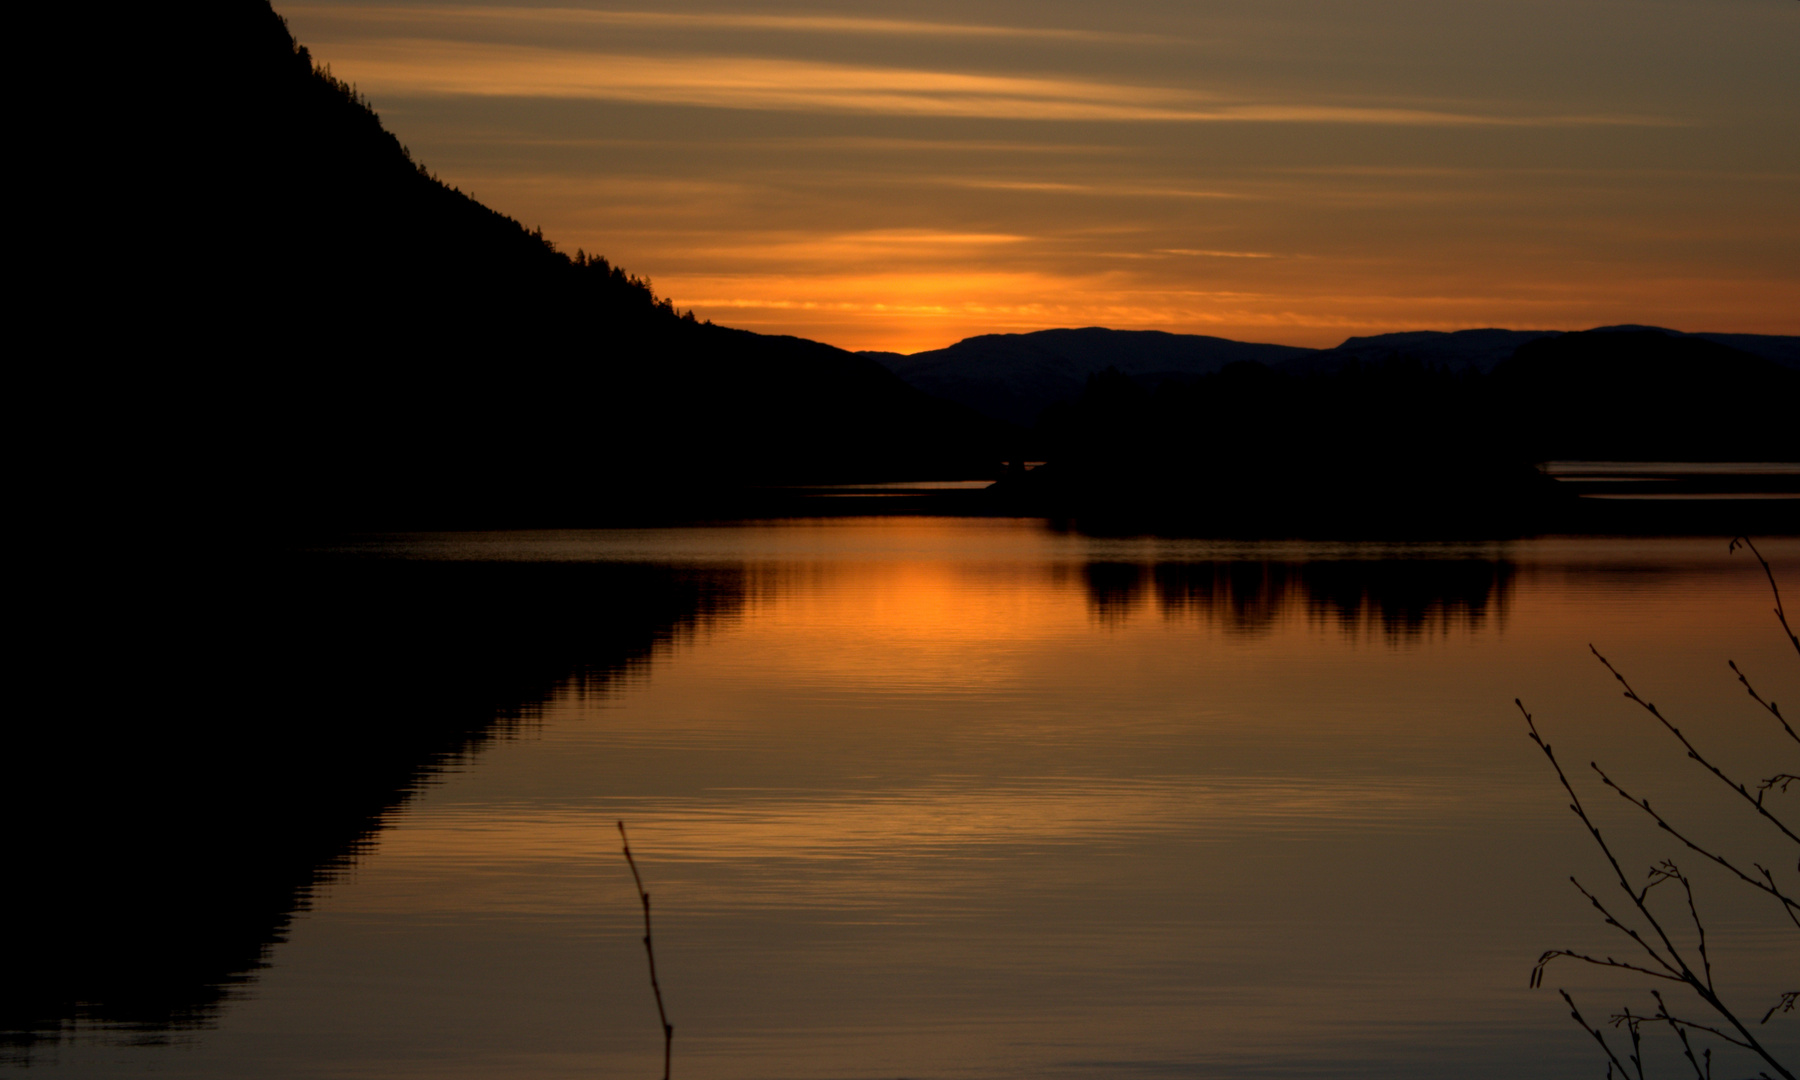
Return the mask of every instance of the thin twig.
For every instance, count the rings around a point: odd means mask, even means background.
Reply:
[[[1621,1014],[1617,1014],[1610,1019],[1615,1030],[1621,1026],[1626,1028],[1631,1044],[1629,1059],[1635,1068],[1638,1076],[1638,1080],[1644,1080],[1644,1067],[1641,1046],[1641,1021],[1648,1018],[1636,1016],[1627,1007]]]
[[[1629,1077],[1630,1073],[1616,1055],[1600,1030],[1588,1024],[1566,990],[1559,989],[1559,993],[1568,1005],[1573,1019],[1597,1041],[1609,1059],[1609,1078],[1611,1074],[1611,1067],[1616,1066],[1622,1076]]]
[[[1775,602],[1774,612],[1797,654],[1800,654],[1800,637],[1796,636],[1787,621],[1778,586],[1769,563],[1747,536],[1738,536],[1729,543],[1728,552],[1734,552],[1740,543],[1750,550],[1761,565],[1769,582]]]
[[[1587,815],[1576,792],[1554,756],[1552,747],[1539,736],[1532,716],[1516,698],[1515,703],[1527,721],[1530,737],[1545,754],[1571,801],[1571,809],[1586,827],[1606,857],[1618,884],[1645,917],[1676,961],[1672,963],[1661,955],[1635,931],[1614,919],[1597,898],[1576,882],[1576,886],[1605,917],[1607,922],[1624,932],[1647,951],[1662,966],[1678,976],[1687,970],[1685,963],[1681,963],[1678,950],[1655,918],[1645,907],[1644,897],[1631,887],[1629,880],[1598,828]]]
[[[1657,1019],[1667,1022],[1681,1044],[1684,1055],[1694,1069],[1697,1080],[1710,1080],[1710,1055],[1703,1070],[1700,1059],[1696,1058],[1686,1030],[1679,1020],[1670,1015],[1659,991],[1653,989],[1651,993],[1658,1005]]]
[[[1547,951],[1540,957],[1532,972],[1530,987],[1535,989],[1541,986],[1543,973],[1550,961],[1560,956],[1579,960],[1595,966],[1623,969],[1685,985],[1685,981],[1679,977],[1608,957],[1603,959],[1570,950],[1557,949]]]
[[[632,854],[622,819],[616,823],[621,836],[624,854],[629,866],[641,900],[644,915],[645,931],[643,939],[648,959],[650,979],[665,1039],[665,1048],[663,1080],[669,1080],[673,1029],[667,1017],[656,971],[651,929],[650,896],[644,888],[641,876]]]
[[[1659,1004],[1659,1012],[1653,1019],[1667,1023],[1679,1030],[1684,1029],[1704,1031],[1742,1048],[1750,1049],[1749,1045],[1741,1040],[1713,1026],[1677,1017],[1669,1013],[1659,991],[1653,988],[1650,992]]]
[[[1782,715],[1777,704],[1771,701],[1766,701],[1761,697],[1750,683],[1747,678],[1737,667],[1734,661],[1728,660],[1728,665],[1753,699],[1776,718],[1791,739],[1800,743],[1800,736]]]
[[[1656,706],[1639,696],[1629,683],[1591,643],[1590,650],[1624,688],[1624,696],[1646,710],[1679,740],[1687,750],[1690,758],[1698,762],[1744,799],[1791,840],[1800,845],[1800,837],[1765,807],[1760,799],[1752,795],[1744,785],[1732,780],[1700,753],[1681,731],[1659,712]]]
[[[1574,877],[1570,878],[1576,887],[1602,915],[1605,923],[1619,930],[1640,946],[1672,974],[1668,976],[1675,981],[1684,981],[1688,973],[1686,964],[1676,954],[1673,962],[1664,960],[1660,953],[1635,930],[1619,921],[1600,900],[1582,886]],[[1653,880],[1640,892],[1633,892],[1625,882],[1621,881],[1621,886],[1641,912],[1645,913],[1671,953],[1675,952],[1674,947],[1653,917],[1649,916],[1645,903],[1649,889],[1657,883]]]
[[[1616,1066],[1621,1076],[1629,1078],[1630,1073],[1614,1052],[1599,1029],[1588,1024],[1566,990],[1559,989],[1559,994],[1569,1006],[1572,1018],[1586,1031],[1595,1038],[1609,1059],[1609,1078],[1612,1067]]]
[[[1701,958],[1706,982],[1710,990],[1714,985],[1706,941],[1706,931],[1695,904],[1691,883],[1680,871],[1672,860],[1665,860],[1650,871],[1654,880],[1675,880],[1682,885],[1692,921],[1698,937],[1698,951]]]
[[[1784,912],[1800,927],[1800,904],[1782,892],[1770,874],[1758,864],[1754,864],[1762,873],[1767,882],[1748,875],[1724,857],[1700,846],[1670,824],[1653,809],[1647,799],[1636,798],[1611,779],[1597,764],[1590,765],[1604,782],[1628,802],[1641,809],[1653,819],[1659,827],[1680,841],[1690,849],[1730,871],[1749,884],[1770,895],[1784,905]]]

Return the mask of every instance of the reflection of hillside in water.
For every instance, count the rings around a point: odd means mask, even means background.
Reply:
[[[8,793],[9,821],[27,841],[14,850],[0,934],[8,943],[8,973],[0,992],[0,1048],[19,1053],[79,1029],[103,1029],[135,1041],[209,1024],[234,987],[248,981],[320,885],[347,867],[410,795],[490,742],[514,732],[560,687],[603,689],[645,666],[670,642],[742,607],[741,573],[617,564],[489,564],[319,560],[290,573],[245,575],[198,603],[191,583],[166,586],[155,596],[113,597],[102,618],[108,637],[73,675],[90,689],[23,737],[27,779]]]
[[[1299,563],[1244,561],[1141,564],[1097,561],[1085,567],[1091,609],[1102,623],[1119,624],[1153,604],[1165,618],[1210,620],[1235,633],[1266,634],[1295,611],[1303,611],[1310,621],[1332,624],[1351,636],[1378,630],[1391,639],[1406,639],[1481,626],[1491,614],[1503,620],[1511,592],[1514,567],[1508,562],[1483,559],[1342,559]]]

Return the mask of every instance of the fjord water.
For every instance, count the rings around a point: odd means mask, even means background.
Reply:
[[[88,1022],[12,1061],[53,1076],[550,1077],[656,1075],[662,1050],[639,937],[643,926],[613,822],[625,820],[654,902],[657,961],[675,1030],[676,1077],[1176,1076],[1591,1077],[1600,1061],[1553,991],[1567,985],[1592,1017],[1652,1005],[1640,982],[1554,967],[1546,990],[1527,989],[1530,966],[1547,947],[1623,952],[1566,878],[1605,887],[1605,872],[1512,703],[1523,697],[1635,875],[1679,850],[1591,780],[1590,758],[1718,842],[1791,860],[1630,703],[1586,649],[1591,641],[1727,768],[1750,779],[1792,768],[1793,748],[1731,678],[1731,658],[1775,701],[1800,700],[1800,668],[1770,613],[1770,590],[1754,560],[1719,540],[1570,538],[1472,544],[1310,544],[1090,538],[1023,521],[881,518],[602,532],[378,537],[309,555],[373,577],[412,566],[474,565],[576,626],[622,618],[603,592],[564,592],[544,567],[604,565],[618,580],[673,575],[708,597],[628,663],[569,657],[560,678],[518,690],[495,737],[446,764],[314,898],[256,972],[201,1021],[161,1031]],[[1760,1011],[1800,968],[1794,933],[1735,886],[1692,865],[1720,979]],[[1792,596],[1800,590],[1800,542],[1762,544]],[[1792,1056],[1800,1022],[1779,1016],[1763,1029]]]

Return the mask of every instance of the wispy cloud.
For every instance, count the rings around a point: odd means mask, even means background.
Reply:
[[[1242,199],[1255,197],[1244,193],[1150,186],[975,178],[949,178],[940,182],[950,186],[974,189],[1082,195],[1102,197],[1140,197],[1186,199]]]
[[[587,99],[731,109],[1053,121],[1230,122],[1454,126],[1556,126],[1663,123],[1649,118],[1621,116],[1510,116],[1408,108],[1235,102],[1189,89],[1141,86],[1080,79],[1022,77],[742,56],[617,54],[421,39],[346,42],[333,48],[334,63],[363,88],[377,93]]]
[[[700,31],[719,30],[814,34],[1032,40],[1153,44],[1179,43],[1166,36],[1088,29],[1014,26],[843,16],[829,16],[598,10],[547,7],[535,8],[464,6],[396,7],[322,4],[306,6],[307,14],[343,22],[390,26],[423,25],[435,28],[477,25],[488,27],[586,27]]]
[[[798,271],[810,275],[825,270],[834,274],[849,271],[854,267],[910,268],[909,281],[922,276],[932,281],[943,280],[948,268],[966,264],[971,258],[991,259],[1003,251],[1041,243],[1040,238],[1018,234],[899,228],[832,232],[756,232],[722,237],[705,233],[696,235],[681,248],[686,259],[740,266],[764,274]],[[890,297],[922,287],[914,283],[896,291],[891,278],[887,285]]]
[[[1278,257],[1272,253],[1197,249],[1159,249],[1157,253],[1178,256],[1246,259],[1269,259]]]

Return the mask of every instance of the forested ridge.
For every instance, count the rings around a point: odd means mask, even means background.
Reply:
[[[370,104],[299,45],[266,0],[207,0],[168,11],[120,13],[100,37],[115,39],[108,93],[68,109],[67,125],[90,124],[67,143],[76,192],[56,195],[92,240],[131,251],[129,260],[80,253],[50,302],[73,331],[49,348],[31,389],[61,412],[54,499],[113,505],[123,517],[238,518],[305,528],[572,525],[729,510],[744,490],[768,484],[991,475],[1005,454],[1003,426],[910,387],[872,360],[804,339],[759,335],[697,321],[603,256],[562,252],[547,238],[436,178],[384,127]]]

